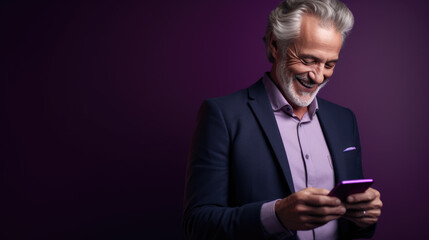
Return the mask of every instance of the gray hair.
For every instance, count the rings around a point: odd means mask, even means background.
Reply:
[[[354,16],[344,3],[343,3],[338,0],[283,0],[279,6],[270,13],[268,25],[264,39],[265,43],[267,56],[270,62],[274,62],[274,59],[270,49],[270,36],[272,32],[278,41],[279,47],[284,51],[288,44],[297,38],[300,33],[301,21],[304,14],[309,14],[315,16],[319,19],[322,26],[328,26],[333,25],[340,34],[341,32],[343,44],[346,37],[352,28],[354,23]]]

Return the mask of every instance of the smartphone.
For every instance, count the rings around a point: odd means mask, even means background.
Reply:
[[[373,183],[373,179],[358,179],[354,180],[348,180],[342,181],[335,186],[328,195],[329,196],[333,196],[338,197],[341,201],[345,201],[347,197],[348,196],[352,194],[365,192]]]

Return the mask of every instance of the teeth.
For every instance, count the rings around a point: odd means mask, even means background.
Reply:
[[[314,84],[309,84],[304,82],[300,79],[296,77],[296,78],[298,81],[299,83],[300,81],[300,85],[301,84],[307,88],[311,88],[314,87]]]

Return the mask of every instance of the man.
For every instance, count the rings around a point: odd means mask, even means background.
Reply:
[[[338,181],[363,178],[359,137],[354,114],[349,110],[316,97],[318,91],[325,85],[332,74],[345,38],[353,24],[353,17],[349,9],[338,0],[285,0],[272,12],[265,38],[268,57],[273,64],[271,71],[253,86],[228,96],[205,101],[200,109],[197,128],[192,143],[189,159],[185,198],[184,227],[185,235],[190,239],[350,239],[372,236],[381,211],[380,193],[372,187],[363,193],[350,195],[345,202],[327,195]]]

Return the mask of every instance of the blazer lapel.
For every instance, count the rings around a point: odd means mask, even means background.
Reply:
[[[281,168],[291,193],[295,193],[292,177],[289,166],[286,153],[284,148],[279,130],[270,104],[269,99],[262,81],[260,79],[257,83],[248,88],[249,100],[249,105],[255,116],[262,128],[267,137],[272,148],[276,156],[276,159]]]
[[[338,147],[342,145],[341,144],[338,137],[336,134],[338,130],[337,124],[338,124],[335,118],[335,114],[330,113],[330,109],[326,107],[326,105],[322,103],[324,102],[319,100],[318,102],[319,106],[317,113],[322,130],[331,156],[334,168],[335,176],[335,181],[338,182],[345,179],[344,178],[342,169],[345,169],[344,162],[339,160],[341,155],[341,149]]]

